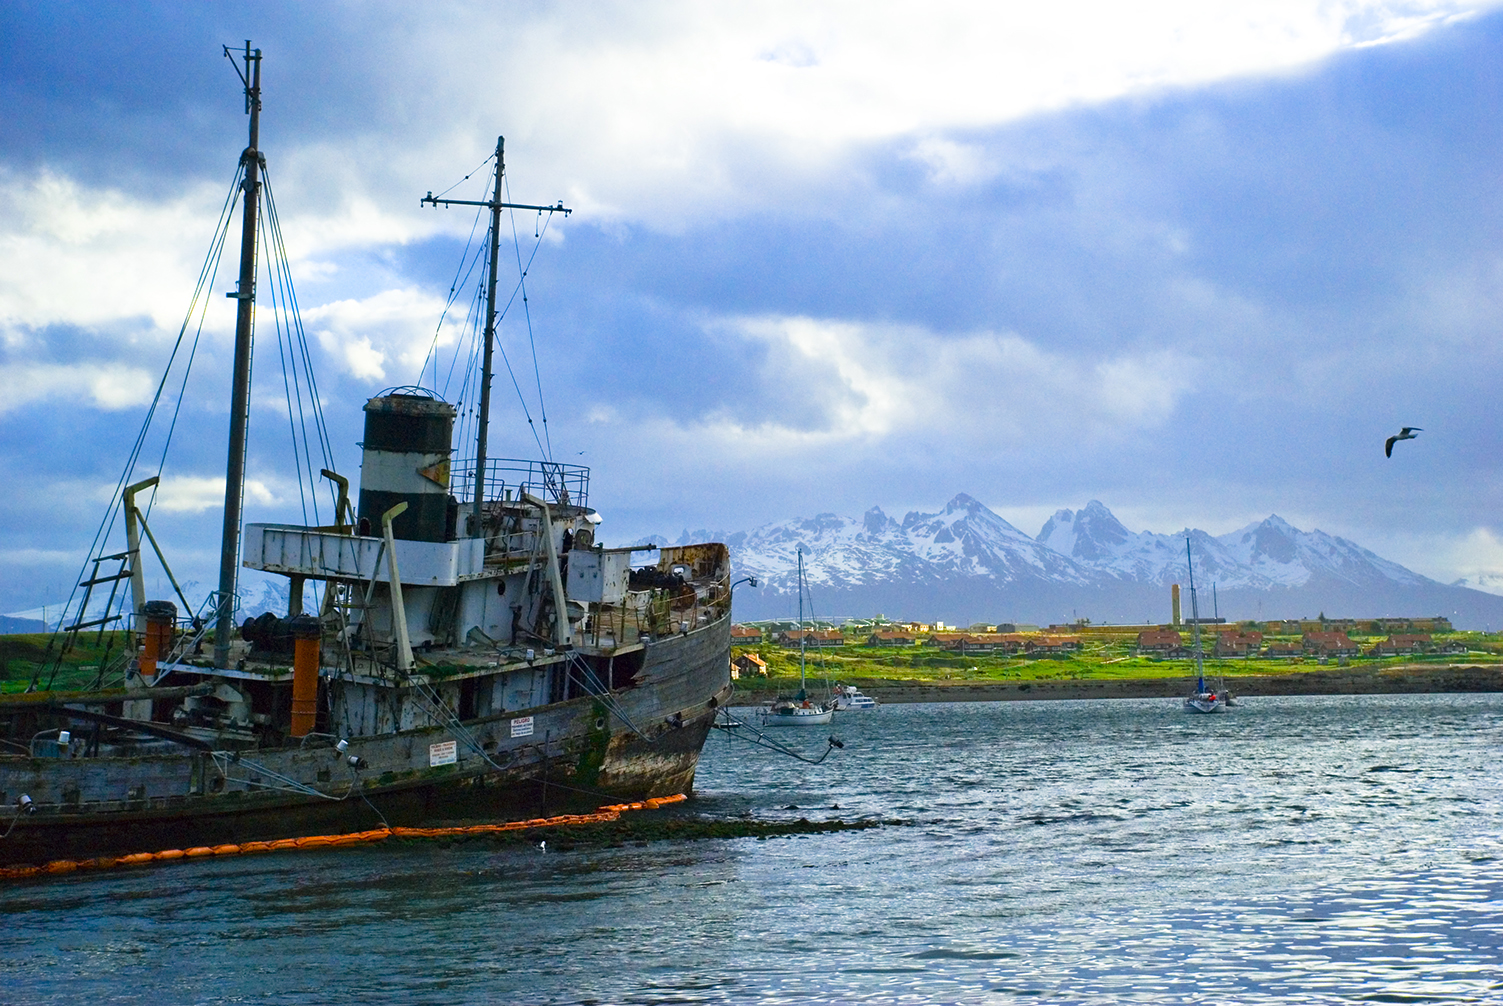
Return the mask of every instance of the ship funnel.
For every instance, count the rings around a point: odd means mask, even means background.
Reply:
[[[449,468],[453,425],[456,411],[453,406],[426,393],[415,394],[405,390],[371,398],[366,404],[361,479],[358,508],[362,533],[380,534],[381,516],[399,503],[407,502],[407,510],[393,521],[393,537],[406,540],[440,542],[453,539],[458,506],[449,495]]]

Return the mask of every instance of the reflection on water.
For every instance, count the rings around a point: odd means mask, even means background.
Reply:
[[[647,845],[563,853],[480,845],[380,847],[222,860],[19,883],[0,889],[0,1002],[285,1003],[328,1002],[1083,1002],[1503,1002],[1503,786],[1497,774],[1503,696],[1258,698],[1224,717],[1186,717],[1172,700],[890,706],[836,717],[847,748],[812,768],[716,733],[705,751],[693,811],[778,817],[904,818],[913,826],[820,836]],[[826,729],[806,738],[821,750]]]

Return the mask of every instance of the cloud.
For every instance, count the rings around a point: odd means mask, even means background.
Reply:
[[[1082,438],[1111,441],[1166,422],[1180,397],[1189,390],[1192,360],[1167,352],[1096,359],[1050,352],[1013,333],[985,332],[948,336],[917,326],[780,316],[729,319],[710,326],[762,344],[766,351],[759,386],[734,415],[716,415],[706,425],[729,438],[760,440],[773,450],[799,443],[823,446],[884,438],[939,437],[955,450],[988,440],[1000,449],[1022,442]]]
[[[1447,583],[1460,581],[1460,585],[1503,596],[1503,536],[1493,528],[1480,526],[1460,533],[1413,533],[1394,537],[1387,552],[1378,548],[1381,553],[1422,574]]]
[[[326,352],[341,360],[347,372],[357,379],[373,381],[392,379],[402,381],[414,380],[435,338],[435,327],[445,305],[441,299],[413,288],[390,289],[360,300],[342,300],[303,310],[304,323],[315,333]],[[462,317],[449,319],[437,342],[441,348],[453,345]],[[394,371],[388,375],[389,363]]]
[[[182,195],[166,200],[133,197],[119,190],[90,188],[46,169],[31,178],[0,170],[0,250],[0,329],[37,328],[52,325],[109,326],[123,319],[146,317],[162,332],[178,331],[225,191],[190,183]],[[211,315],[233,327],[233,311],[223,310]]]
[[[150,402],[155,388],[154,378],[143,369],[120,364],[91,362],[74,364],[18,363],[0,365],[0,384],[5,390],[0,396],[0,414],[16,411],[39,401],[62,397],[78,402],[82,393],[95,407],[108,411],[115,411]]]
[[[156,492],[153,509],[174,513],[196,514],[212,509],[220,509],[224,506],[225,477],[183,476],[170,476],[163,479]],[[247,501],[273,506],[281,501],[264,480],[246,479],[244,483]]]
[[[678,2],[540,9],[519,24],[514,13],[466,18],[462,34],[428,13],[406,33],[401,76],[444,55],[445,73],[421,72],[434,102],[453,107],[452,90],[473,88],[463,66],[495,68],[501,77],[490,101],[468,102],[478,121],[497,121],[490,103],[505,100],[529,178],[562,181],[585,212],[675,225],[691,216],[738,214],[756,206],[779,181],[804,183],[860,145],[921,136],[919,155],[962,177],[982,169],[938,133],[983,128],[1069,107],[1237,77],[1288,71],[1350,47],[1404,38],[1487,4],[1447,2],[1216,2],[932,3],[918,17],[907,3],[855,2],[704,5]],[[493,58],[498,42],[512,58]]]

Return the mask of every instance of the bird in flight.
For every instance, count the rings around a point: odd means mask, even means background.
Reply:
[[[1423,428],[1407,427],[1402,428],[1400,433],[1387,439],[1385,443],[1385,456],[1391,458],[1394,444],[1398,441],[1405,440],[1416,439],[1416,434]]]

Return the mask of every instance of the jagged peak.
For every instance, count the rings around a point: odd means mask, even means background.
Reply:
[[[945,506],[944,513],[948,514],[960,510],[974,513],[978,510],[987,510],[985,506],[967,493],[961,492],[954,496]]]

